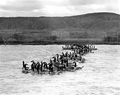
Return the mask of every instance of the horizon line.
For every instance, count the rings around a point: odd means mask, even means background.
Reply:
[[[79,16],[85,15],[94,14],[105,13],[109,13],[113,14],[120,15],[120,13],[112,12],[89,12],[91,13],[87,13],[75,15],[63,16],[1,16],[0,18],[13,18],[26,17],[34,17],[32,18],[37,17],[52,17],[50,18],[55,17],[57,17],[55,18],[60,17],[66,17]]]

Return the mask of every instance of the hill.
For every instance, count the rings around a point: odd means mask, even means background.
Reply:
[[[38,44],[43,43],[57,43],[62,42],[60,43],[69,42],[111,42],[115,42],[120,40],[119,36],[115,36],[118,35],[120,35],[120,16],[119,14],[111,13],[107,13],[103,12],[105,13],[93,13],[81,15],[74,16],[58,17],[6,17],[0,17],[0,41],[1,43],[5,42],[10,43],[34,43]]]

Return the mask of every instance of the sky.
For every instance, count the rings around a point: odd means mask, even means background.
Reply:
[[[32,17],[49,16],[66,16],[79,15],[88,13],[99,12],[113,12],[119,14],[120,14],[120,0],[1,0],[0,3],[0,17],[16,17],[20,16],[25,17]]]

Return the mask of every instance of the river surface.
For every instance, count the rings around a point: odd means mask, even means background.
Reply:
[[[42,61],[46,61],[48,62],[50,58],[56,54],[61,54],[62,50],[62,46],[60,45],[10,45],[1,45],[0,48],[0,95],[120,95],[120,46],[118,45],[97,45],[95,46],[99,49],[93,52],[95,53],[90,53],[83,57],[87,60],[84,64],[84,68],[75,72],[66,72],[59,75],[42,75],[23,74],[21,71],[22,66],[22,62],[23,60],[26,62],[30,63],[31,60]]]

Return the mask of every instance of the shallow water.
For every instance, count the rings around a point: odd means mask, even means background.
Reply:
[[[60,45],[47,45],[42,46],[34,45],[36,46],[28,45],[11,45],[5,46],[1,45],[0,48],[0,95],[120,95],[120,46],[118,45],[97,45],[95,46],[99,49],[96,51],[93,52],[95,53],[90,53],[85,56],[83,56],[87,59],[83,69],[75,72],[66,72],[59,75],[53,75],[55,76],[47,75],[37,75],[25,74],[21,73],[22,61],[23,60],[25,60],[25,62],[29,62],[33,59],[37,61],[49,61],[49,59],[53,56],[58,53],[60,54],[62,51],[62,46]]]

